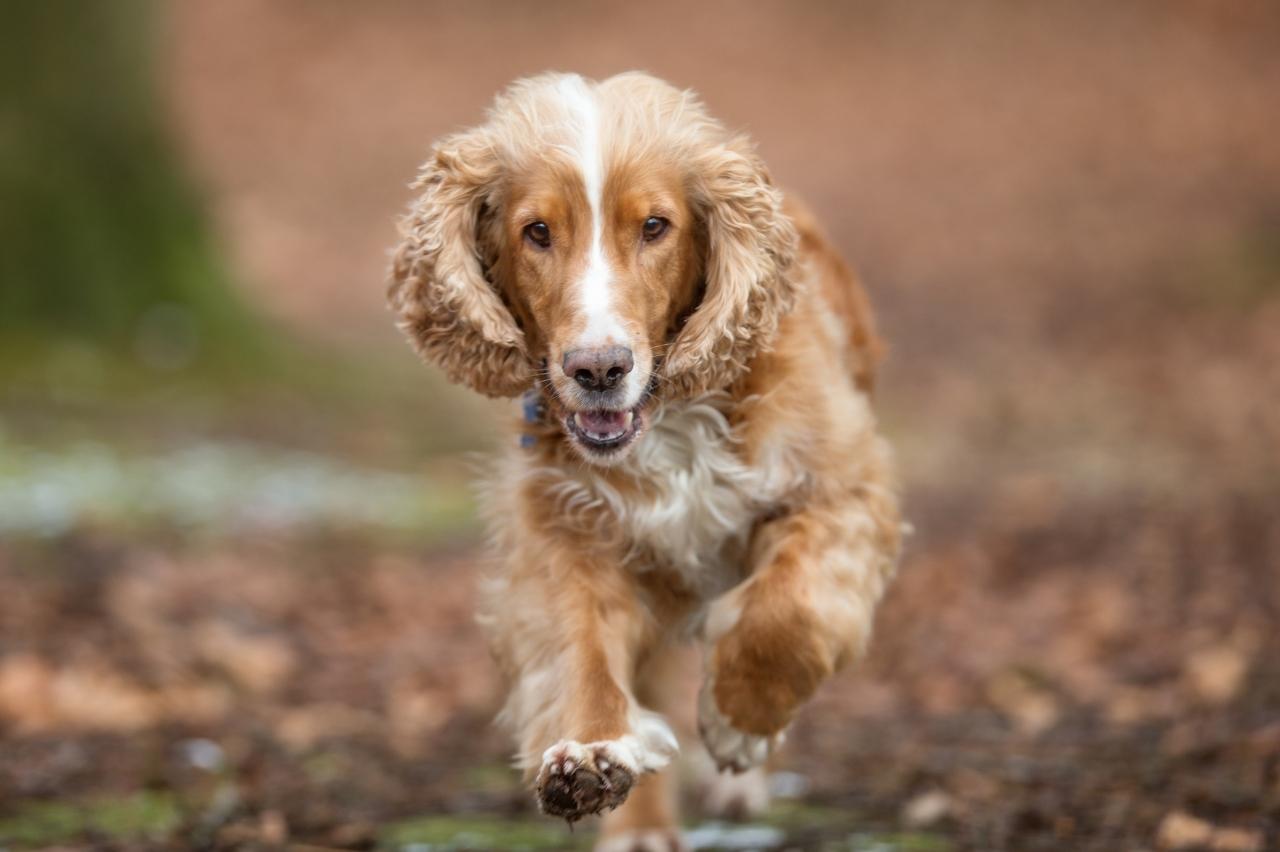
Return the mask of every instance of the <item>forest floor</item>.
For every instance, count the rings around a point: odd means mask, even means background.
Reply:
[[[732,126],[749,127],[779,180],[809,200],[865,276],[891,348],[875,404],[904,471],[907,515],[915,527],[865,661],[831,681],[797,720],[774,778],[775,806],[745,826],[709,821],[690,787],[685,817],[697,849],[1024,850],[1280,850],[1280,300],[1280,147],[1274,143],[1280,24],[1274,4],[740,4],[655,2],[641,6],[444,4],[175,3],[165,42],[179,130],[212,194],[230,258],[252,300],[307,343],[289,365],[248,378],[140,374],[125,356],[58,342],[23,359],[0,357],[0,848],[135,849],[237,848],[585,849],[594,834],[539,817],[491,720],[501,696],[472,613],[482,542],[469,489],[469,453],[493,445],[492,408],[431,378],[395,339],[378,283],[413,168],[436,136],[474,121],[496,88],[521,73],[556,67],[596,74],[642,66],[697,88]]]
[[[26,400],[7,409],[0,496],[5,526],[0,552],[0,846],[111,848],[241,848],[292,843],[331,848],[566,848],[590,843],[589,823],[574,833],[538,815],[492,722],[499,690],[472,613],[479,544],[464,462],[447,450],[416,467],[377,467],[368,447],[416,458],[413,439],[363,438],[339,454],[285,446],[251,407],[201,420],[214,425],[196,439],[186,425],[101,415],[80,438],[57,432],[68,404]],[[919,433],[893,410],[885,418],[905,460],[909,515],[916,528],[866,661],[832,681],[796,722],[774,783],[781,796],[766,817],[742,828],[703,820],[692,789],[686,812],[698,848],[949,849],[1273,849],[1280,840],[1280,495],[1272,456],[1280,395],[1259,365],[1276,362],[1272,300],[1232,319],[1207,372],[1197,361],[1216,325],[1166,324],[1187,346],[1080,352],[1072,367],[1082,375],[1135,373],[1168,393],[1138,397],[1142,411],[1111,406],[1110,417],[1172,418],[1123,452],[1092,424],[1087,441],[1064,437],[1079,412],[1065,393],[1043,408],[1045,364],[1025,359],[1024,393],[989,422],[995,403],[945,413],[960,438]],[[399,404],[345,406],[331,398],[301,403],[281,423],[305,422],[320,404],[331,429],[352,436],[379,432],[370,418]],[[972,449],[986,464],[933,451],[938,444]],[[1059,435],[1048,454],[1026,435]]]
[[[471,615],[476,562],[468,537],[420,542],[395,533],[254,530],[221,536],[155,528],[143,536],[88,524],[50,537],[9,540],[0,550],[0,844],[223,849],[293,842],[340,848],[559,848],[590,839],[538,816],[490,722],[498,701],[492,670]],[[786,796],[750,834],[691,820],[706,848],[963,849],[1175,849],[1171,836],[1199,837],[1216,849],[1262,850],[1280,842],[1280,557],[1280,497],[1236,493],[1197,495],[1184,504],[1111,493],[1080,504],[1041,484],[1026,482],[954,534],[920,535],[881,613],[873,652],[860,670],[840,676],[795,724],[775,785]]]

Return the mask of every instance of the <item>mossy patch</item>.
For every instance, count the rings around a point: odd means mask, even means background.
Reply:
[[[166,838],[181,824],[181,813],[173,797],[163,793],[143,792],[120,798],[103,798],[81,803],[43,802],[19,803],[8,815],[0,819],[0,842],[20,848],[40,847],[73,841],[87,836],[123,841]]]
[[[953,848],[947,839],[938,835],[915,832],[899,832],[897,833],[860,833],[850,836],[844,845],[831,847],[851,852],[947,852]]]
[[[814,844],[819,848],[847,852],[945,852],[953,847],[944,836],[923,832],[886,832],[866,830],[866,816],[850,809],[793,801],[783,801],[774,804],[759,821],[785,831],[789,839]]]
[[[521,773],[508,763],[487,763],[472,765],[464,770],[462,780],[465,787],[469,790],[488,793],[512,793],[522,789]]]
[[[806,803],[798,801],[780,801],[773,804],[766,813],[761,816],[760,821],[772,826],[785,829],[799,828],[832,829],[856,826],[858,819],[857,814],[847,809]]]
[[[592,833],[581,829],[575,834],[570,834],[563,825],[541,818],[534,820],[516,820],[481,816],[438,815],[417,817],[386,826],[379,837],[381,848],[419,852],[503,849],[508,850],[528,850],[589,848]]]
[[[1192,257],[1174,278],[1176,295],[1185,306],[1198,310],[1252,311],[1280,296],[1280,229],[1273,220],[1232,234],[1226,239],[1208,246]]]

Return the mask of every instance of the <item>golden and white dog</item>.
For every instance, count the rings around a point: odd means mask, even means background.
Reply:
[[[421,353],[453,379],[489,396],[526,398],[519,434],[491,484],[490,513],[498,546],[481,613],[511,691],[504,711],[543,812],[571,820],[608,810],[600,845],[609,848],[680,848],[666,771],[678,744],[660,711],[670,700],[669,657],[690,640],[704,648],[705,678],[696,708],[702,741],[720,769],[744,772],[764,763],[798,708],[825,678],[864,651],[876,605],[893,573],[900,544],[899,509],[889,447],[877,433],[868,398],[879,349],[862,289],[803,209],[784,198],[746,138],[728,133],[693,95],[641,73],[625,73],[597,83],[575,75],[549,74],[518,81],[498,97],[484,125],[440,140],[414,186],[421,192],[404,221],[388,294],[401,326]]]

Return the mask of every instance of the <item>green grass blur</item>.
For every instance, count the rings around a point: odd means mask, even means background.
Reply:
[[[142,0],[105,3],[54,1],[10,6],[0,36],[0,102],[5,104],[0,133],[0,225],[5,250],[0,253],[0,332],[6,341],[5,359],[16,358],[14,341],[34,345],[36,340],[87,341],[112,347],[134,347],[161,365],[244,351],[262,339],[256,320],[233,292],[212,240],[197,192],[183,168],[167,126],[167,114],[156,85],[153,8]]]

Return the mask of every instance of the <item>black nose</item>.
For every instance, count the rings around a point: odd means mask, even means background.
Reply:
[[[622,346],[573,350],[565,353],[562,364],[565,375],[572,377],[584,390],[601,391],[612,389],[633,369],[634,363],[633,354],[630,349]]]

